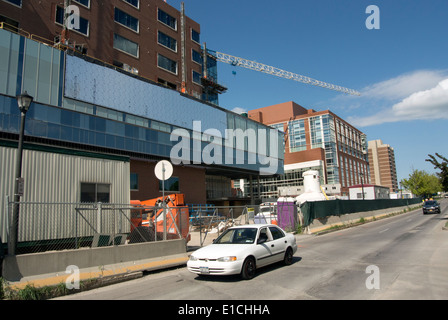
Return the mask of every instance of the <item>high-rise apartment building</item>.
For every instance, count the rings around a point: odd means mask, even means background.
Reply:
[[[285,133],[285,146],[284,173],[273,178],[267,178],[260,181],[260,192],[262,198],[270,198],[278,196],[278,188],[283,187],[303,186],[302,172],[312,169],[320,171],[321,185],[327,185],[327,192],[331,194],[348,195],[348,186],[364,183],[369,183],[369,164],[367,156],[367,143],[365,134],[329,110],[323,111],[308,110],[292,101],[249,111],[247,116],[251,119],[273,127]]]
[[[398,192],[398,186],[396,168],[394,150],[391,146],[387,144],[383,144],[381,140],[368,141],[368,146],[369,162],[371,167],[370,176],[372,184],[384,186],[390,188],[390,192]]]
[[[82,0],[50,0],[42,1],[0,0],[0,22],[7,24],[9,28],[41,41],[47,39],[49,44],[73,49],[132,73],[205,101],[218,104],[218,94],[226,90],[217,84],[216,59],[209,55],[205,64],[200,42],[201,25],[186,16],[183,9],[177,10],[162,0],[116,0],[104,1]],[[202,77],[207,70],[208,77]]]

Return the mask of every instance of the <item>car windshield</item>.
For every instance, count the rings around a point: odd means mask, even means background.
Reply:
[[[426,205],[432,206],[437,204],[437,202],[435,201],[426,201],[425,204]]]
[[[233,229],[229,229],[224,232],[221,236],[216,239],[215,244],[250,244],[254,243],[256,236],[257,232],[257,228],[235,228]]]

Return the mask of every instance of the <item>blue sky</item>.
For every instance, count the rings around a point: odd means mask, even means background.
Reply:
[[[408,178],[413,169],[425,170],[430,173],[437,172],[426,160],[429,154],[439,153],[448,157],[448,0],[420,0],[280,0],[276,1],[268,0],[184,0],[186,14],[201,25],[201,43],[206,42],[208,48],[280,68],[319,80],[360,91],[362,95],[357,97],[221,63],[218,67],[219,82],[228,88],[228,92],[220,96],[220,105],[230,110],[249,110],[289,101],[293,101],[305,107],[317,110],[330,110],[356,127],[367,135],[368,140],[380,139],[394,148],[396,160],[398,179]],[[370,4],[379,7],[380,29],[369,30],[366,26],[366,20],[372,14],[365,11]],[[168,4],[180,10],[180,0],[167,0]]]

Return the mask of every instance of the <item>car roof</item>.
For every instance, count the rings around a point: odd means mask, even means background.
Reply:
[[[228,229],[241,228],[256,228],[258,229],[264,227],[276,226],[277,225],[269,224],[247,224],[245,225],[233,226],[230,228]]]

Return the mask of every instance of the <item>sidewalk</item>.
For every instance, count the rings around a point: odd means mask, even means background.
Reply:
[[[115,264],[82,269],[79,270],[79,281],[85,281],[91,279],[101,280],[100,282],[104,285],[137,278],[143,276],[143,272],[153,271],[181,266],[186,265],[190,254],[201,247],[200,231],[191,232],[191,239],[187,244],[185,253],[158,257],[154,258],[135,261],[126,262]],[[16,282],[10,282],[10,287],[14,289],[22,289],[28,285],[36,287],[55,286],[66,283],[66,282],[72,274],[62,271],[58,273],[52,273],[33,276],[25,277]],[[203,242],[203,246],[209,245],[218,235],[210,233],[206,235],[203,232],[202,236]]]

